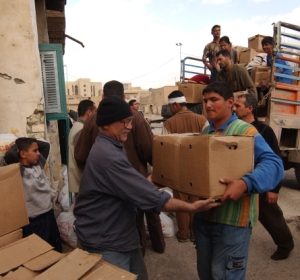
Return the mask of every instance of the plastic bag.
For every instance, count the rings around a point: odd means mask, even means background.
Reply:
[[[57,218],[57,223],[60,234],[61,240],[68,245],[73,248],[77,248],[77,237],[75,232],[73,226],[75,219],[75,218],[72,212],[62,212]]]
[[[170,237],[175,235],[174,223],[173,222],[171,218],[166,215],[167,214],[163,213],[164,212],[160,213],[160,217],[162,228],[163,233],[164,237]]]
[[[65,184],[59,193],[58,197],[58,201],[62,207],[64,211],[67,211],[69,208],[69,193],[68,186],[66,183],[66,186]]]
[[[159,216],[160,216],[160,219],[163,233],[164,237],[170,237],[175,235],[175,230],[173,220],[164,213],[162,211]],[[149,240],[149,234],[148,227],[145,215],[144,217],[144,221],[146,234],[146,236]]]

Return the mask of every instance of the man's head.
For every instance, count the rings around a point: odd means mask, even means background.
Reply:
[[[216,53],[217,61],[218,65],[219,63],[220,68],[226,70],[227,72],[230,68],[232,64],[231,61],[230,52],[228,50],[224,49],[221,50]]]
[[[261,44],[262,44],[262,48],[266,54],[267,53],[268,55],[272,55],[273,42],[273,38],[269,36],[268,36],[264,38],[263,37]]]
[[[133,109],[137,111],[139,110],[139,106],[140,104],[136,101],[138,100],[133,99],[129,101],[129,106]]]
[[[231,49],[231,43],[228,36],[223,36],[222,38],[221,36],[219,43],[220,47],[222,50],[226,50],[230,51]]]
[[[133,118],[131,110],[129,105],[122,99],[115,95],[111,95],[113,96],[108,96],[103,99],[100,103],[97,111],[97,115],[96,124],[100,127],[100,131],[104,134],[116,140],[121,143],[126,141],[128,134],[132,128],[131,122]]]
[[[186,99],[184,95],[181,91],[177,90],[175,91],[174,91],[168,95],[168,103],[170,107],[171,112],[174,114],[178,113],[180,111],[185,107],[187,106],[187,104]]]
[[[236,113],[238,117],[238,118],[250,123],[254,121],[254,120],[257,116],[258,103],[255,97],[251,94],[241,94],[235,100],[233,109]]]
[[[106,83],[103,88],[103,97],[111,96],[115,95],[121,97],[119,98],[125,99],[124,88],[123,84],[118,81],[114,80],[113,80]]]
[[[206,112],[209,119],[214,122],[216,128],[225,122],[231,117],[232,113],[232,109],[234,102],[233,95],[233,91],[227,83],[223,82],[214,82],[206,87],[203,91],[203,98],[205,105]]]
[[[79,118],[83,119],[84,120],[94,112],[98,109],[97,108],[94,102],[90,100],[83,100],[79,103],[78,108],[78,114]]]
[[[19,161],[21,165],[32,165],[37,163],[39,155],[40,155],[38,147],[37,140],[34,138],[21,137],[15,140],[15,142],[18,148]]]
[[[214,39],[218,39],[220,38],[221,30],[220,32],[221,28],[220,25],[214,25],[211,30],[211,34],[213,35]]]

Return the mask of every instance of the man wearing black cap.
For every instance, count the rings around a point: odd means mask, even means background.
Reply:
[[[170,197],[168,193],[159,191],[156,187],[132,167],[124,151],[122,143],[126,141],[127,135],[132,128],[132,115],[129,105],[123,100],[116,96],[108,96],[102,100],[98,108],[96,123],[100,128],[100,132],[90,153],[84,170],[79,192],[74,210],[76,231],[78,239],[84,249],[91,253],[98,253],[102,255],[102,259],[112,264],[138,275],[139,279],[148,279],[147,272],[140,247],[138,229],[136,225],[136,206],[145,211],[152,211],[158,213],[162,211],[177,211],[196,212],[209,209],[220,204],[211,199],[196,202],[191,204]]]

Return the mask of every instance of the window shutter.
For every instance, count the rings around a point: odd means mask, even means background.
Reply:
[[[43,89],[45,102],[45,107],[46,113],[62,113],[60,98],[59,84],[58,73],[57,60],[56,51],[40,51],[40,55],[42,74]]]

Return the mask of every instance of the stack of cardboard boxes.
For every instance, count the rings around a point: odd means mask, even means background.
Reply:
[[[261,44],[262,39],[267,36],[258,34],[249,38],[248,39],[248,47],[237,46],[233,47],[237,50],[239,58],[239,63],[245,65],[247,65],[253,57],[260,53],[264,53],[263,52]]]
[[[22,239],[22,227],[28,224],[27,211],[24,196],[19,164],[14,164],[6,167],[0,167],[0,195],[1,199],[0,208],[0,278],[14,280],[29,280],[33,279],[40,280],[48,280],[58,279],[66,280],[83,279],[87,280],[98,279],[114,280],[117,279],[125,279],[132,280],[137,279],[136,275],[127,272],[101,260],[101,255],[97,254],[90,254],[80,249],[76,249],[68,255],[56,252],[49,244],[34,234]]]

